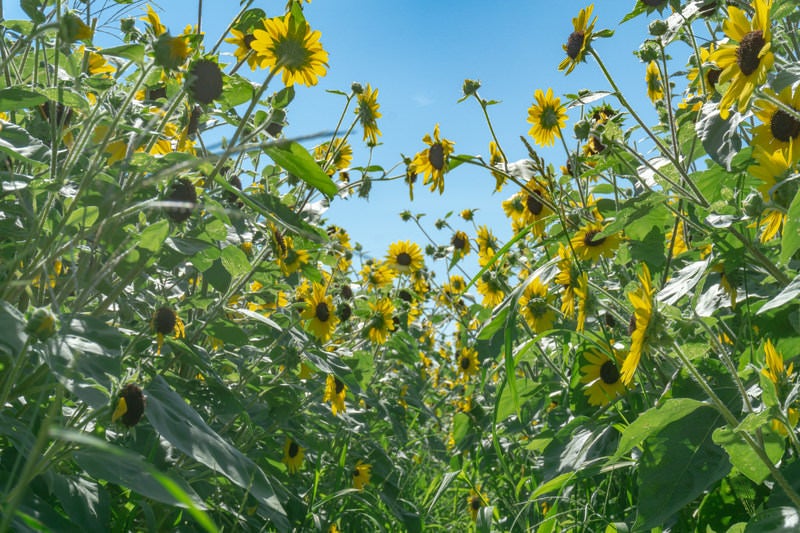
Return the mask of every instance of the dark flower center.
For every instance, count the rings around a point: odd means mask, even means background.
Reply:
[[[770,122],[770,126],[772,134],[775,138],[782,142],[788,142],[792,139],[796,139],[800,133],[800,121],[788,113],[782,110],[777,110],[773,115]]]
[[[398,295],[400,299],[406,302],[411,302],[412,300],[412,296],[410,292],[404,289],[403,289],[399,291]]]
[[[479,510],[481,506],[481,500],[478,496],[474,496],[471,498],[470,505],[471,509],[475,511]]]
[[[568,57],[574,60],[577,58],[583,47],[585,35],[583,31],[575,31],[570,34],[567,41],[566,50]]]
[[[187,79],[189,90],[194,99],[203,104],[208,104],[221,96],[223,88],[223,81],[221,69],[214,61],[204,59],[194,63],[190,69],[190,75]]]
[[[279,230],[273,230],[273,237],[280,251],[281,255],[286,255],[287,251],[287,246],[282,234]]]
[[[461,235],[457,234],[452,237],[451,242],[455,249],[459,250],[463,250],[465,247],[467,242],[466,239]]]
[[[127,409],[125,413],[122,417],[122,422],[129,427],[136,425],[140,420],[144,412],[145,404],[145,399],[141,388],[135,384],[131,383],[124,388],[120,396],[125,399]]]
[[[467,370],[470,368],[471,364],[470,358],[467,356],[465,356],[461,358],[460,362],[460,366],[463,370]]]
[[[721,69],[711,68],[706,69],[706,75],[709,86],[708,89],[713,90],[717,83],[721,74]]]
[[[352,315],[352,309],[347,303],[343,303],[339,305],[337,310],[337,314],[340,319],[341,320],[346,322]]]
[[[352,477],[359,477],[360,475],[360,473],[357,467],[356,469],[354,469],[352,473]]]
[[[584,244],[587,246],[600,246],[606,239],[606,237],[601,237],[597,239],[593,238],[600,232],[595,230],[587,231],[584,237]]]
[[[295,458],[297,455],[299,451],[299,446],[293,440],[290,444],[288,451],[288,454],[290,458]]]
[[[748,33],[743,37],[736,51],[738,64],[742,73],[747,76],[753,73],[758,67],[760,63],[759,53],[766,43],[761,30],[757,30]]]
[[[343,298],[348,299],[348,300],[353,298],[353,293],[352,288],[348,285],[343,285],[340,293]]]
[[[620,377],[620,373],[615,365],[610,359],[602,364],[600,371],[600,378],[605,384],[612,385],[618,382]]]
[[[430,163],[436,171],[440,171],[444,166],[444,152],[443,147],[441,143],[434,143],[430,148],[428,152],[428,158]]]
[[[171,184],[171,189],[165,199],[170,202],[189,204],[194,205],[197,201],[197,194],[193,184],[187,178],[179,178]],[[165,212],[174,222],[179,223],[183,222],[191,216],[192,211],[192,207],[168,207]]]
[[[330,317],[330,311],[326,302],[319,302],[316,307],[315,314],[316,318],[322,322],[326,322]]]
[[[164,334],[168,334],[174,331],[177,319],[175,313],[170,308],[162,307],[156,311],[155,322],[155,328],[157,333]]]
[[[544,205],[541,201],[541,194],[537,191],[535,191],[527,196],[526,205],[527,209],[535,216],[537,216],[543,211]]]
[[[628,335],[632,335],[632,334],[636,329],[636,319],[635,314],[631,316],[628,327]]]
[[[396,260],[397,263],[402,266],[410,266],[412,261],[411,255],[406,252],[402,252],[397,255]]]
[[[245,34],[243,38],[243,43],[247,49],[252,49],[252,43],[255,39],[255,38],[253,34]]]
[[[334,379],[335,383],[335,390],[336,394],[341,394],[344,388],[344,384],[339,379],[335,377]]]

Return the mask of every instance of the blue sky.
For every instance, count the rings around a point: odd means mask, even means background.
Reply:
[[[289,107],[287,136],[299,136],[334,129],[345,99],[325,90],[349,91],[352,82],[369,83],[379,90],[381,143],[374,152],[373,163],[389,168],[401,160],[400,153],[411,156],[424,148],[421,138],[439,122],[442,136],[455,142],[455,153],[488,156],[489,133],[478,104],[472,100],[458,103],[464,78],[481,80],[481,97],[502,102],[489,108],[495,129],[510,162],[527,156],[518,136],[528,134],[527,110],[533,102],[534,90],[552,87],[555,94],[574,93],[581,89],[604,90],[609,88],[598,67],[590,60],[567,77],[556,68],[565,55],[561,47],[572,30],[571,20],[588,1],[565,0],[555,3],[531,0],[507,0],[492,2],[473,0],[449,1],[409,0],[402,2],[351,0],[315,0],[304,8],[311,27],[322,32],[321,42],[329,54],[329,73],[313,88],[298,87],[296,101]],[[409,201],[407,187],[402,181],[374,184],[369,201],[356,198],[334,201],[325,218],[343,227],[373,256],[383,256],[390,242],[412,239],[424,247],[426,239],[414,226],[397,216],[403,210],[425,214],[426,228],[439,243],[449,243],[450,231],[437,231],[432,223],[447,212],[477,207],[476,222],[489,225],[502,240],[510,238],[510,225],[501,210],[501,202],[516,191],[512,185],[493,195],[494,178],[487,172],[465,164],[447,176],[445,194],[431,193],[418,182],[413,203]],[[636,109],[652,111],[644,85],[645,66],[632,53],[647,35],[648,19],[641,17],[620,26],[619,22],[635,3],[631,0],[595,1],[596,29],[614,29],[615,37],[595,41],[594,45]],[[202,25],[210,48],[238,10],[238,1],[205,0]],[[197,0],[176,0],[153,4],[172,33],[179,33],[186,24],[197,22]],[[352,138],[355,166],[366,162],[367,152],[357,131]],[[255,2],[269,17],[283,13],[285,0]],[[554,149],[540,149],[540,154],[557,167],[566,159],[559,143]],[[104,46],[118,44],[119,36],[113,27],[95,41]],[[128,16],[143,16],[144,2],[122,7],[109,3],[115,9],[130,9]],[[5,18],[21,17],[17,3],[5,6]],[[463,230],[472,228],[453,215],[450,223]],[[570,147],[572,124],[570,120],[564,133]],[[263,73],[256,72],[253,79],[263,80]],[[234,63],[232,55],[221,62]],[[232,47],[222,48],[229,55]]]

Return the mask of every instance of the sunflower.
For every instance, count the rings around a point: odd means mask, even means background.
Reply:
[[[199,103],[208,105],[222,95],[223,87],[223,79],[222,72],[218,64],[214,61],[210,59],[200,59],[192,63],[185,80],[185,87],[194,100]]]
[[[481,508],[488,505],[488,497],[480,491],[480,486],[476,484],[476,487],[470,491],[470,495],[466,498],[467,504],[467,509],[473,522],[477,521],[478,514]]]
[[[136,425],[140,420],[144,412],[146,401],[141,388],[137,384],[130,383],[123,388],[119,395],[118,401],[112,416],[112,423],[121,418],[123,424],[128,427]]]
[[[785,387],[793,372],[793,363],[790,363],[788,369],[784,365],[783,355],[776,350],[771,340],[767,338],[764,347],[766,366],[760,371],[774,383],[776,387]]]
[[[382,135],[377,125],[377,119],[382,116],[379,110],[380,106],[377,102],[378,90],[372,89],[370,84],[368,84],[357,96],[357,105],[355,111],[364,131],[363,138],[369,146],[375,146],[377,143],[377,136]]]
[[[496,272],[486,271],[476,283],[477,291],[483,296],[482,305],[488,307],[493,308],[501,303],[505,297],[504,286],[505,286],[503,276]]]
[[[700,65],[696,68],[691,68],[687,74],[687,78],[690,83],[690,87],[694,87],[699,92],[703,90],[703,85],[700,80],[700,71],[702,70],[704,77],[705,94],[709,96],[713,95],[721,73],[722,71],[710,63],[710,57],[716,50],[716,45],[712,42],[708,48],[699,48],[699,55]]]
[[[352,472],[352,479],[353,487],[360,491],[363,490],[364,486],[370,483],[372,466],[364,463],[360,460],[358,460],[355,467]]]
[[[93,51],[87,51],[84,45],[81,45],[76,51],[77,56],[82,58],[85,53],[88,53],[88,57],[87,72],[92,76],[102,74],[110,74],[116,71],[116,68],[107,62],[105,58],[100,54]]]
[[[579,333],[583,333],[590,299],[588,280],[588,273],[585,271],[578,276],[577,285],[574,289],[574,293],[578,300],[578,311],[576,327],[576,331]]]
[[[166,32],[161,34],[157,39],[154,45],[154,49],[155,64],[168,70],[177,70],[186,60],[189,57],[190,51],[187,35],[179,35],[173,38],[170,33]]]
[[[731,105],[736,101],[738,111],[743,112],[747,107],[755,88],[766,82],[767,73],[773,66],[774,58],[771,48],[771,33],[769,16],[772,0],[753,0],[754,15],[752,21],[748,21],[744,10],[728,5],[728,17],[723,24],[723,31],[732,41],[721,45],[708,59],[722,69],[719,79],[719,84],[730,83],[720,102],[720,116],[724,119],[728,118]]]
[[[654,104],[660,101],[664,98],[664,90],[660,71],[656,62],[651,60],[647,66],[645,79],[647,87],[647,93],[649,98]]]
[[[578,230],[571,240],[571,244],[576,254],[580,259],[595,262],[601,257],[612,258],[620,243],[620,238],[618,232],[604,237],[595,237],[604,230],[604,224],[597,222],[591,222]]]
[[[468,380],[470,376],[475,375],[479,368],[479,363],[476,350],[472,348],[462,348],[457,355],[457,360],[458,370],[465,380]]]
[[[493,168],[491,172],[496,181],[495,193],[501,191],[506,181],[507,177],[505,173],[506,163],[505,157],[497,145],[494,141],[490,141],[489,147],[490,157],[489,166]]]
[[[614,353],[613,361],[605,350],[587,350],[582,354],[588,364],[579,368],[582,375],[580,381],[586,387],[584,392],[590,405],[599,406],[605,405],[615,397],[624,393],[626,388],[621,379],[620,368],[623,361],[615,350],[609,347]]]
[[[367,285],[367,290],[378,290],[390,286],[396,275],[396,271],[388,266],[384,263],[377,264],[372,261],[366,261],[360,272],[361,277]]]
[[[655,291],[652,285],[651,276],[647,265],[643,263],[642,272],[639,276],[641,286],[627,296],[634,308],[634,313],[630,322],[629,329],[631,336],[631,345],[630,350],[622,366],[621,378],[624,385],[628,385],[632,382],[634,374],[638,367],[642,355],[646,348],[646,339],[653,313],[653,298]]]
[[[314,158],[319,162],[321,167],[330,175],[334,174],[336,170],[340,170],[348,168],[352,160],[352,148],[345,138],[337,137],[332,142],[326,142],[317,146],[314,150]]]
[[[345,384],[332,374],[328,374],[326,381],[326,387],[324,392],[323,401],[331,403],[331,409],[334,416],[341,412],[346,412],[345,399],[347,388]]]
[[[302,465],[304,456],[304,450],[292,439],[287,437],[284,446],[284,453],[282,461],[287,467],[288,472],[292,474],[296,473]]]
[[[166,32],[166,28],[161,22],[159,16],[152,8],[148,3],[147,8],[147,15],[139,19],[148,23],[153,33],[153,35],[157,37]]]
[[[564,51],[567,53],[567,57],[558,65],[558,70],[566,70],[565,74],[570,74],[577,64],[584,61],[586,52],[592,38],[592,33],[597,17],[589,21],[593,10],[593,4],[591,4],[580,11],[578,16],[572,19],[574,30],[569,36],[567,42],[563,47]]]
[[[762,181],[758,188],[762,195],[762,199],[768,201],[772,199],[773,193],[777,192],[777,184],[782,184],[787,174],[788,170],[792,167],[792,163],[789,159],[789,152],[780,150],[772,152],[768,151],[761,146],[755,144],[753,154],[756,164],[748,167],[747,172]]]
[[[478,248],[479,264],[482,267],[488,263],[495,254],[496,250],[500,249],[500,243],[490,230],[486,225],[478,227],[476,234],[476,240]]]
[[[536,90],[535,95],[536,103],[531,106],[528,110],[528,116],[527,121],[533,125],[528,133],[535,141],[539,146],[553,146],[556,136],[561,138],[561,130],[565,127],[567,119],[566,108],[562,105],[559,98],[554,98],[552,88],[549,88],[545,94],[540,88]]]
[[[423,174],[423,184],[430,184],[430,191],[438,189],[441,195],[444,189],[444,175],[448,162],[449,156],[454,150],[454,143],[446,139],[440,139],[439,123],[435,125],[433,136],[426,134],[423,138],[423,142],[430,146],[429,148],[417,153],[412,163],[415,172]]]
[[[164,341],[164,336],[170,334],[174,334],[174,338],[185,338],[185,328],[183,322],[171,308],[167,307],[160,307],[154,314],[151,323],[151,327],[156,331],[158,348],[156,353],[160,354]]]
[[[246,60],[249,67],[253,72],[258,66],[259,60],[256,54],[252,53],[252,49],[251,45],[255,38],[252,33],[247,33],[234,29],[230,29],[232,36],[224,41],[238,46],[237,47],[233,54],[240,63]]]
[[[542,283],[540,278],[536,277],[527,285],[518,302],[521,314],[526,321],[528,325],[536,334],[551,329],[555,320],[555,313],[551,306],[552,300],[552,296],[548,293],[547,286]]]
[[[763,123],[753,129],[753,145],[760,147],[767,153],[786,152],[789,163],[794,165],[800,158],[800,121],[797,117],[800,113],[800,87],[793,89],[789,85],[777,95],[770,89],[765,89],[765,94],[779,101],[787,107],[793,110],[795,114],[790,114],[768,99],[756,100],[754,105],[756,109],[755,114]]]
[[[546,219],[554,213],[548,204],[550,198],[549,194],[544,186],[534,179],[531,179],[526,185],[525,190],[520,192],[523,208],[522,217],[517,221],[526,225],[533,224],[531,231],[536,237],[542,237],[544,234]]]
[[[389,245],[386,261],[389,268],[399,273],[413,273],[421,269],[424,265],[422,253],[418,245],[409,241],[398,241]]]
[[[264,29],[255,29],[253,33],[254,39],[249,45],[257,53],[261,68],[271,67],[276,71],[283,70],[283,82],[287,87],[297,83],[308,86],[316,85],[319,77],[325,76],[328,57],[319,40],[321,32],[312,30],[304,20],[297,20],[290,11],[286,16],[263,20]]]
[[[561,311],[565,316],[570,318],[575,315],[575,289],[577,285],[580,272],[572,259],[572,251],[566,246],[560,243],[558,251],[559,259],[557,265],[559,270],[554,279],[556,283],[563,286],[561,297]]]
[[[281,256],[279,255],[277,259],[278,264],[282,272],[285,276],[289,276],[301,268],[308,263],[310,259],[308,251],[294,248],[292,237],[286,236],[281,236],[281,241],[284,247],[280,250],[285,250],[285,255]]]
[[[393,313],[395,312],[395,308],[391,301],[387,298],[383,298],[375,302],[369,302],[368,304],[372,314],[368,324],[368,328],[367,333],[370,341],[376,344],[383,344],[388,340],[389,332],[395,329],[393,318]]]
[[[310,297],[305,303],[305,309],[301,314],[301,318],[308,320],[307,327],[321,342],[325,342],[331,338],[334,329],[339,320],[335,313],[332,297],[326,294],[326,288],[323,284],[314,283]]]
[[[458,260],[469,254],[471,250],[471,246],[469,236],[464,232],[459,230],[454,233],[451,239],[451,244],[453,247],[453,256],[454,260]]]
[[[462,276],[458,275],[451,275],[449,281],[442,286],[439,295],[439,300],[443,303],[453,306],[455,308],[460,308],[463,304],[461,297],[462,293],[466,288],[466,284]]]

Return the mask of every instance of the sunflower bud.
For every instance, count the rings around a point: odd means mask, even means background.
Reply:
[[[664,35],[667,31],[668,27],[667,23],[662,20],[657,19],[651,22],[649,26],[649,31],[651,35],[656,37]]]
[[[482,86],[479,80],[474,80],[466,79],[463,83],[462,90],[465,97],[471,96],[477,93],[478,89]]]
[[[745,199],[743,203],[744,210],[747,215],[752,218],[758,217],[762,212],[764,208],[764,204],[761,193],[753,190]]]
[[[66,42],[70,43],[81,40],[82,41],[88,41],[92,39],[93,35],[92,29],[87,25],[76,15],[72,13],[68,13],[62,16],[59,31],[61,38]]]
[[[359,95],[363,93],[363,87],[360,83],[356,82],[353,82],[351,86],[351,90],[354,94]]]
[[[48,308],[37,308],[30,312],[26,326],[24,331],[36,339],[42,341],[53,336],[57,329],[57,320],[54,314]]]
[[[212,60],[208,59],[201,59],[191,64],[186,81],[186,87],[188,92],[194,100],[202,104],[209,104],[221,96],[223,89],[223,79],[221,70],[218,64]]]

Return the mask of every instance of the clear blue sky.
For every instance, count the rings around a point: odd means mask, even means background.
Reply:
[[[389,168],[399,161],[401,152],[411,157],[425,146],[420,139],[439,122],[442,136],[455,142],[455,153],[488,155],[489,133],[478,104],[472,100],[457,104],[464,78],[482,80],[481,97],[503,102],[489,108],[495,128],[510,162],[527,156],[518,136],[528,134],[527,114],[535,90],[552,87],[555,94],[574,93],[581,89],[604,90],[609,87],[591,58],[567,77],[556,68],[565,55],[561,47],[572,30],[571,20],[589,1],[563,0],[557,3],[531,0],[507,0],[492,2],[477,0],[447,1],[413,0],[401,2],[352,0],[315,0],[304,8],[311,27],[322,32],[322,44],[329,53],[329,74],[314,88],[298,87],[296,101],[289,108],[287,136],[299,136],[334,128],[345,98],[327,93],[326,89],[348,91],[353,80],[379,88],[381,145],[376,149],[373,162]],[[433,221],[451,209],[478,208],[477,222],[488,224],[503,241],[510,237],[510,224],[502,212],[500,202],[515,192],[512,185],[493,196],[494,180],[489,173],[465,164],[446,177],[446,194],[431,193],[418,182],[412,204],[404,182],[375,184],[368,202],[359,198],[336,199],[325,217],[344,228],[374,256],[383,256],[389,243],[410,238],[425,246],[426,240],[411,223],[402,222],[397,214],[404,210],[426,213],[427,228],[440,244],[449,242],[450,232],[435,230]],[[647,23],[655,17],[638,18],[619,27],[618,23],[636,2],[631,0],[602,0],[595,3],[596,29],[615,29],[615,37],[598,41],[594,44],[635,108],[651,110],[644,83],[645,67],[632,53],[647,35]],[[227,0],[205,0],[202,26],[210,48],[238,10],[238,2]],[[197,0],[174,0],[153,4],[173,34],[197,20]],[[285,0],[255,2],[269,17],[283,13]],[[357,131],[352,138],[355,165],[366,162],[366,150]],[[556,168],[566,159],[560,146],[539,150]],[[122,7],[109,2],[113,10],[124,9],[137,18],[144,14],[144,2]],[[104,46],[117,45],[118,34],[113,29],[95,41]],[[4,2],[6,18],[21,18],[18,2]],[[565,133],[569,146],[573,124],[570,120]],[[468,229],[456,216],[450,223]]]

